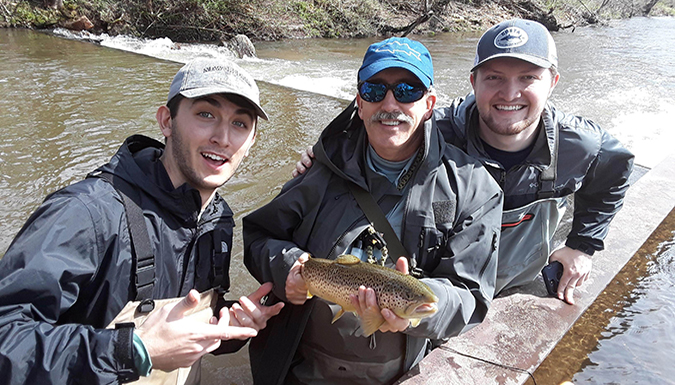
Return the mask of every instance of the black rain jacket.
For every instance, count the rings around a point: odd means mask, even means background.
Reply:
[[[487,155],[478,136],[476,123],[478,115],[474,95],[470,94],[465,98],[456,98],[449,107],[435,109],[435,116],[438,126],[447,142],[456,146],[483,163],[504,191],[504,210],[521,207],[537,200],[541,172],[551,164],[552,132],[558,130],[559,140],[558,165],[553,197],[562,197],[574,194],[574,215],[571,229],[566,241],[567,246],[590,255],[603,249],[610,222],[622,206],[625,194],[629,186],[628,179],[632,171],[634,155],[622,146],[620,142],[592,121],[559,111],[549,101],[542,114],[544,129],[539,134],[532,151],[523,164],[515,166],[508,171]]]
[[[124,207],[121,198],[111,184],[98,177],[91,177],[49,195],[23,226],[0,262],[0,384],[115,384],[139,378],[133,362],[130,328],[111,330],[104,329],[129,300],[134,300],[135,288],[132,282],[132,254]],[[213,287],[214,265],[224,270],[224,289],[230,286],[227,278],[234,223],[232,213],[225,201],[217,194],[198,220],[201,203],[199,192],[185,184],[175,190],[159,158],[165,146],[156,140],[139,135],[128,138],[110,161],[91,175],[107,172],[125,180],[139,191],[140,201],[135,201],[142,208],[155,256],[155,280],[153,297],[159,299],[183,296],[192,288],[203,291]]]
[[[407,196],[388,195],[387,188],[394,188],[390,183],[369,185],[366,175],[369,169],[365,162],[367,135],[353,103],[323,131],[314,151],[317,162],[306,173],[287,182],[278,196],[269,203],[243,219],[244,261],[248,269],[259,282],[274,282],[274,287],[270,302],[285,300],[285,281],[292,265],[305,251],[316,257],[334,259],[352,243],[368,222],[347,185],[353,182],[370,192],[386,213],[400,198],[405,200],[401,242],[425,274],[424,280],[439,298],[439,311],[433,316],[423,319],[419,326],[408,330],[403,370],[407,371],[425,355],[428,341],[446,339],[480,323],[486,315],[494,293],[502,199],[502,192],[481,164],[453,146],[446,145],[433,121],[429,119],[424,125],[424,160],[408,182]],[[252,341],[249,350],[255,384],[277,384],[284,380],[310,314],[313,301],[308,301],[302,306],[287,304]]]

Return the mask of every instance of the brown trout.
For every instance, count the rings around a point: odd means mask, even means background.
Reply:
[[[340,255],[336,260],[312,258],[305,262],[302,272],[302,276],[308,288],[308,297],[317,296],[341,306],[340,310],[335,316],[332,322],[336,321],[347,311],[356,312],[349,298],[350,294],[357,295],[359,286],[371,287],[375,292],[380,309],[388,308],[398,316],[410,320],[413,327],[417,326],[422,318],[432,315],[437,311],[438,298],[426,284],[411,276],[403,274],[393,269],[363,262],[354,255]],[[373,334],[386,320],[380,315],[373,319],[360,319],[362,329],[365,336]]]

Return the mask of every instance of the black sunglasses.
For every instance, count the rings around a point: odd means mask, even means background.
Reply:
[[[401,82],[396,84],[390,84],[372,83],[367,81],[363,81],[358,84],[358,91],[361,98],[366,101],[372,103],[381,102],[386,96],[388,90],[392,90],[395,99],[402,103],[410,103],[415,102],[421,99],[427,91],[426,87],[419,85],[411,85],[405,82]]]

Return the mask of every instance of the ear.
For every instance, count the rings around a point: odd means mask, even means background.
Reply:
[[[472,86],[472,87],[475,91],[475,83],[474,72],[471,72],[470,75],[470,82]]]
[[[433,114],[433,110],[436,103],[437,99],[436,95],[432,93],[432,94],[428,95],[426,101],[426,107],[427,111],[424,116],[424,120],[426,121],[426,120],[430,119]]]
[[[362,110],[362,104],[363,102],[358,93],[357,92],[356,98],[357,106],[357,111],[359,116],[363,121]]]
[[[254,145],[257,135],[257,127],[254,128],[253,136],[250,143],[247,148],[245,153],[244,156],[245,157],[249,156],[249,152],[253,145]],[[256,124],[257,126],[257,123]]]
[[[551,80],[551,87],[549,91],[548,97],[550,97],[554,89],[558,83],[560,78],[560,74],[556,72],[556,76]]]
[[[162,131],[163,136],[167,138],[171,136],[172,132],[172,121],[170,111],[167,106],[163,105],[158,108],[156,115],[156,119],[160,127],[161,133]]]

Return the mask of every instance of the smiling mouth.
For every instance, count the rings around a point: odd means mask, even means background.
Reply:
[[[208,153],[204,152],[200,154],[206,159],[217,163],[222,164],[227,163],[228,159],[212,153]]]
[[[405,123],[404,122],[397,120],[380,120],[380,122],[382,125],[393,126],[397,126],[403,123]]]
[[[495,105],[495,107],[497,110],[506,111],[517,111],[522,109],[526,107],[522,105]]]

